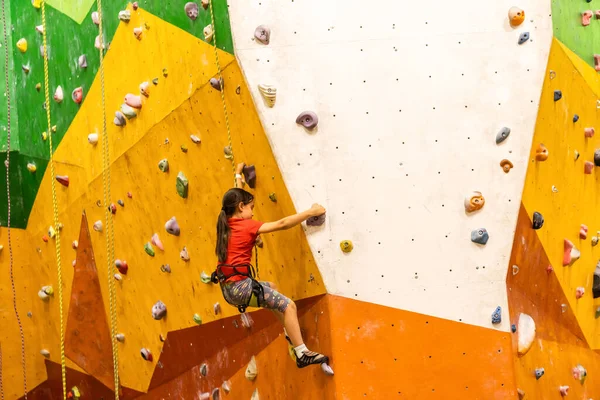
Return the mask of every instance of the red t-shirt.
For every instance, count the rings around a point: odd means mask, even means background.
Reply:
[[[231,230],[228,243],[227,258],[225,264],[234,266],[242,264],[251,264],[252,258],[252,253],[258,233],[259,228],[264,224],[262,222],[251,219],[231,218],[228,223]],[[233,276],[227,281],[238,281],[246,278],[245,276]],[[222,267],[223,273],[228,274],[233,270],[226,267]]]

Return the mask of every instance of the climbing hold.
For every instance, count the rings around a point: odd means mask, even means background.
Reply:
[[[17,41],[16,46],[21,53],[25,53],[26,52],[28,48],[28,44],[26,39],[24,38],[22,38]]]
[[[213,38],[214,33],[213,30],[212,25],[208,24],[203,30],[204,37],[206,42],[211,42]]]
[[[593,236],[591,240],[591,243],[593,247],[597,245],[600,240],[600,231],[598,231],[597,236]]]
[[[584,130],[584,134],[586,138],[590,138],[593,137],[595,133],[595,129],[592,127],[588,128],[585,128]]]
[[[255,245],[259,248],[263,248],[263,241],[261,237],[262,236],[257,236],[255,241]]]
[[[503,159],[500,163],[500,165],[505,173],[508,173],[513,167],[513,166],[512,162],[506,159]]]
[[[199,9],[197,4],[193,2],[189,2],[185,4],[184,9],[188,17],[192,20],[196,20],[196,17],[197,19],[199,13]]]
[[[41,83],[37,83],[35,87],[38,92],[40,91],[42,86],[41,87]]]
[[[119,199],[117,202],[117,204],[118,204],[122,207],[124,207],[124,203],[123,200]]]
[[[123,343],[125,340],[125,335],[122,333],[120,333],[115,335],[115,339],[119,342]]]
[[[255,166],[253,165],[245,165],[243,168],[243,174],[246,182],[249,186],[250,188],[254,189],[256,184],[256,173]]]
[[[92,12],[91,17],[94,24],[99,25],[100,21],[99,17],[99,13],[96,11],[94,12]]]
[[[77,87],[79,88],[74,89],[72,93],[72,98],[75,103],[79,104],[82,102],[83,96],[83,91],[82,87]]]
[[[70,182],[68,176],[57,175],[55,179],[61,184],[66,187],[68,187]]]
[[[93,226],[93,229],[98,232],[102,232],[103,228],[103,226],[102,221],[99,220],[95,222]]]
[[[222,90],[224,86],[224,82],[222,78],[218,79],[214,77],[212,78],[211,78],[209,82],[213,89],[221,91]]]
[[[115,280],[120,281],[118,282],[122,281],[123,278],[122,277],[119,273],[115,273],[114,276]]]
[[[44,45],[41,45],[39,49],[40,53],[40,55],[42,58],[46,58],[46,53],[44,49]]]
[[[241,87],[239,85],[236,87],[236,91],[235,91],[238,96],[241,92]]]
[[[231,385],[230,381],[224,381],[221,387],[226,394],[230,394],[229,393],[231,390]]]
[[[154,245],[162,251],[164,251],[164,247],[158,235],[158,233],[154,233],[151,239],[151,243]]]
[[[569,386],[559,386],[559,391],[562,397],[569,395],[568,394],[568,392],[570,388]]]
[[[92,133],[88,135],[88,142],[93,145],[97,144],[99,139],[99,137],[97,133]]]
[[[600,308],[599,306],[596,310],[595,314],[595,318],[597,319],[600,318]]]
[[[133,29],[133,33],[136,38],[136,39],[141,40],[142,38],[143,29],[140,25],[140,27],[136,27]]]
[[[62,87],[59,85],[55,91],[53,98],[57,103],[61,103],[63,101],[64,97],[64,95]]]
[[[574,150],[574,161],[577,161],[579,159],[580,155],[580,153],[576,150]]]
[[[180,253],[180,258],[184,261],[189,261],[190,259],[190,257],[186,247],[184,246],[183,250]]]
[[[596,149],[594,153],[594,162],[595,166],[600,167],[600,149]]]
[[[224,149],[225,158],[228,159],[233,159],[233,155],[232,151],[231,146],[226,146]]]
[[[533,229],[536,230],[541,229],[544,223],[544,219],[541,213],[537,212],[534,212],[533,217]]]
[[[325,222],[326,218],[326,214],[325,213],[319,216],[315,216],[311,217],[306,220],[306,225],[309,226],[322,226]]]
[[[495,310],[492,315],[492,324],[497,324],[501,323],[501,314],[502,310],[500,306],[498,306]]]
[[[586,161],[584,164],[584,174],[592,174],[594,167],[594,163],[590,162],[591,161]]]
[[[156,320],[160,320],[165,317],[167,313],[167,309],[165,304],[161,301],[159,300],[153,305],[152,310],[152,317]]]
[[[188,196],[188,180],[183,173],[184,172],[179,172],[177,177],[176,184],[176,188],[179,195],[183,198],[187,198]]]
[[[525,392],[522,389],[518,388],[517,387],[518,398],[519,400],[523,400],[524,396],[525,396]]]
[[[600,55],[596,55],[598,54],[594,55],[594,67],[596,71],[600,71]]]
[[[38,291],[38,295],[40,299],[44,300],[48,300],[50,296],[52,296],[54,292],[52,286],[44,286]]]
[[[535,339],[536,333],[536,326],[534,321],[532,317],[527,314],[522,313],[519,315],[518,328],[518,354],[521,356],[525,355],[531,347]]]
[[[545,372],[544,368],[539,368],[535,369],[535,374],[536,380],[539,380],[545,373]]]
[[[266,27],[268,26],[261,25],[255,29],[254,35],[257,40],[261,43],[267,45],[270,43],[270,37],[271,33],[270,28]]]
[[[555,90],[554,93],[554,100],[555,102],[560,100],[561,98],[562,100],[562,92],[559,90]]]
[[[137,115],[137,114],[134,108],[133,108],[127,104],[123,103],[125,104],[122,104],[120,109],[123,115],[129,119],[135,118]]]
[[[203,363],[200,368],[200,374],[205,377],[208,375],[208,367],[206,363]]]
[[[51,225],[48,230],[48,235],[50,238],[54,238],[56,234],[56,231],[55,230]]]
[[[67,395],[67,399],[79,400],[81,396],[81,394],[79,390],[75,385]]]
[[[190,135],[190,137],[193,143],[197,144],[201,143],[201,139],[198,136],[194,135]]]
[[[514,6],[509,9],[508,15],[511,26],[516,27],[522,24],[525,18],[525,14],[524,10]]]
[[[128,198],[132,198],[132,193],[131,192],[127,192],[127,194]]]
[[[172,217],[171,219],[166,222],[165,226],[166,232],[175,236],[179,236],[180,234],[180,228],[177,222],[175,217]]]
[[[139,6],[138,7],[138,2],[136,1],[137,2],[133,2],[132,5],[133,10],[137,10]]]
[[[124,22],[129,22],[131,18],[131,14],[129,10],[122,10],[124,11],[120,11],[118,15],[119,20],[123,21]]]
[[[353,249],[353,243],[349,240],[344,240],[340,242],[340,246],[341,250],[345,253],[350,253]]]
[[[245,374],[246,378],[251,381],[253,381],[256,379],[257,375],[258,374],[256,361],[255,356],[252,356],[250,361],[246,369]]]
[[[128,269],[128,265],[126,261],[123,261],[118,259],[116,260],[115,261],[115,265],[119,272],[124,275],[127,275]]]
[[[163,172],[168,172],[169,170],[169,164],[167,159],[161,159],[158,164],[158,168]]]
[[[125,104],[126,104],[131,107],[137,109],[141,109],[142,107],[142,103],[141,96],[136,95],[132,94],[127,94],[125,97]]]
[[[511,331],[512,333],[516,333],[517,329],[517,326],[514,324],[512,324],[511,327]]]
[[[152,362],[153,360],[153,356],[149,349],[145,348],[141,349],[141,356],[142,356],[144,360]]]
[[[259,91],[263,97],[267,105],[267,106],[272,107],[275,105],[276,99],[277,89],[275,86],[263,84],[258,84]]]
[[[211,282],[211,276],[207,274],[203,271],[202,270],[200,277],[202,283],[206,284],[210,284]]]
[[[250,313],[242,313],[240,317],[242,324],[246,329],[250,329],[253,326],[254,322],[252,318],[249,314]]]
[[[146,97],[149,97],[149,82],[145,81],[139,85],[139,87],[140,93]]]
[[[188,150],[187,146],[183,145],[181,145],[180,148],[183,153],[187,153],[188,151]]]
[[[522,32],[519,37],[518,44],[521,45],[527,42],[530,38],[530,33],[528,32]]]
[[[125,126],[126,124],[126,119],[124,114],[120,111],[116,111],[115,114],[115,119],[114,117],[113,123],[117,126]]]
[[[162,73],[164,77],[167,77],[168,75],[168,70],[167,68],[163,68]],[[158,78],[156,78],[155,79],[158,83]],[[153,82],[154,84],[154,79]]]
[[[100,35],[99,35],[95,37],[94,45],[96,49],[100,50],[100,49],[104,50],[105,48],[104,40],[101,44],[101,40]]]
[[[471,238],[472,242],[479,244],[484,245],[488,242],[489,238],[489,234],[485,228],[482,228],[477,230],[473,230],[471,233]]]
[[[559,191],[557,187],[553,185],[551,189],[553,193],[558,193]]]
[[[564,247],[563,262],[563,266],[571,266],[580,258],[581,254],[579,250],[574,246],[572,242],[567,239],[564,239]]]
[[[47,358],[51,357],[50,356],[50,352],[48,350],[44,349],[43,348],[40,352],[41,355]]]
[[[537,148],[536,151],[536,160],[542,162],[547,160],[549,155],[549,151],[548,150],[544,145],[545,144],[540,143]]]
[[[152,248],[152,244],[149,242],[148,242],[144,245],[144,249],[147,254],[152,257],[154,257],[155,256],[155,252],[153,246]]]
[[[595,299],[600,297],[600,261],[599,261],[596,266],[595,271],[593,277],[593,284],[592,288],[593,294],[593,298]]]
[[[31,68],[30,69],[30,64],[25,64],[27,65],[22,65],[22,70],[27,74],[29,73]]]
[[[39,9],[41,8],[41,4],[42,0],[31,0],[32,4],[34,8]]]
[[[210,0],[201,0],[201,3],[204,9],[207,9],[210,3]]]
[[[213,309],[215,315],[219,315],[221,312],[221,307],[219,303],[218,302],[214,304]]]
[[[481,192],[475,191],[466,196],[464,202],[465,212],[470,213],[479,210],[485,205],[485,199]]]
[[[507,127],[504,127],[497,133],[496,138],[496,144],[500,144],[501,143],[507,139],[511,132],[511,129]]]
[[[517,265],[513,265],[512,268],[512,270],[513,276],[518,274],[520,270],[520,269]]]
[[[577,365],[577,366],[573,368],[572,372],[574,379],[579,380],[582,385],[584,383],[587,376],[587,372],[585,368],[580,364]]]
[[[158,85],[158,78],[154,78],[152,81],[152,82],[155,86]],[[165,71],[164,69],[163,71]]]
[[[568,305],[563,303],[562,305],[561,303],[561,309],[562,313],[566,313],[566,312],[568,309]]]
[[[76,240],[75,239],[72,243],[72,249],[76,250],[78,247],[78,241]]]
[[[584,26],[588,26],[590,23],[590,21],[593,16],[593,12],[591,10],[587,10],[583,12],[582,13],[582,25]]]
[[[274,192],[269,194],[269,199],[273,202],[277,202],[277,197],[275,193]]]
[[[301,125],[310,130],[314,129],[317,125],[319,120],[317,115],[314,112],[310,111],[305,111],[301,113],[300,113],[296,119],[296,123]]]
[[[334,372],[332,368],[326,363],[322,363],[321,366],[322,371],[327,375],[332,376],[334,375]]]
[[[202,323],[202,319],[200,315],[198,314],[194,314],[193,319],[196,324],[201,325]]]
[[[573,122],[575,123],[579,120],[579,116],[578,114],[574,114],[573,118]]]
[[[163,264],[165,265],[161,265],[160,270],[165,273],[171,273],[171,269],[169,264]]]
[[[212,392],[212,400],[220,400],[220,392],[219,388],[214,388]]]
[[[36,164],[34,163],[28,163],[27,166],[28,171],[32,173],[35,173],[37,169]]]

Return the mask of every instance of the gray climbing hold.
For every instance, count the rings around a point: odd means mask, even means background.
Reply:
[[[521,45],[525,43],[530,39],[530,35],[529,32],[523,32],[522,34],[521,32],[519,39],[518,44]]]
[[[78,64],[80,68],[87,68],[87,59],[85,55],[81,55],[78,59]]]
[[[595,317],[596,319],[600,318],[600,307],[598,307],[595,312]]]
[[[123,21],[124,22],[129,22],[131,18],[131,14],[129,10],[122,10],[124,11],[120,11],[118,15],[119,20]]]
[[[166,222],[165,227],[166,231],[170,234],[175,236],[179,236],[180,234],[180,228],[175,217],[172,217],[171,219]]]
[[[221,91],[222,90],[224,86],[224,82],[222,78],[218,79],[214,77],[212,78],[211,78],[209,82],[212,87],[216,90],[217,90]]]
[[[560,100],[561,98],[562,100],[562,92],[559,90],[555,90],[554,93],[554,100],[555,102]]]
[[[224,381],[221,387],[226,394],[230,393],[231,389],[231,383],[228,381]]]
[[[153,305],[152,310],[152,317],[156,320],[160,320],[166,316],[167,314],[167,310],[166,306],[163,302],[159,300]]]
[[[594,153],[594,162],[595,166],[600,167],[600,149],[596,149]]]
[[[125,335],[121,333],[115,335],[115,339],[119,342],[122,343],[125,341]]]
[[[120,111],[116,111],[115,114],[115,119],[114,117],[113,123],[117,126],[125,126],[126,124],[126,119],[124,114]]]
[[[188,180],[183,173],[184,172],[179,172],[177,177],[176,184],[176,188],[179,195],[183,198],[187,198],[188,196]]]
[[[512,324],[511,327],[511,332],[514,333],[517,331],[517,326],[514,324]]]
[[[573,118],[573,122],[576,123],[579,119],[579,115],[575,114],[574,114]]]
[[[537,212],[534,212],[533,217],[533,229],[536,230],[541,229],[544,223],[544,219],[541,213]]]
[[[212,392],[212,400],[220,400],[220,390],[219,388],[215,388]]]
[[[319,120],[317,115],[314,112],[310,111],[305,111],[301,113],[300,113],[296,119],[296,123],[301,125],[310,130],[314,129],[317,125]]]
[[[153,247],[151,243],[149,242],[148,242],[144,245],[144,249],[146,253],[152,257],[156,256],[155,255],[155,252]]]
[[[489,234],[485,228],[480,228],[482,229],[473,230],[471,234],[471,238],[472,242],[479,244],[484,245],[488,242],[489,238]]]
[[[254,35],[257,40],[261,43],[267,45],[270,43],[270,38],[271,32],[269,27],[263,25],[259,25],[255,30]]]
[[[193,2],[189,2],[185,4],[184,9],[188,17],[192,20],[196,20],[196,17],[197,19],[199,13],[199,9],[197,4]]]
[[[511,129],[507,127],[503,127],[498,133],[496,136],[496,144],[497,144],[501,143],[507,139],[511,132]]]
[[[208,374],[208,367],[206,363],[203,363],[200,368],[200,372],[202,376],[206,377]]]
[[[155,78],[151,80],[153,81],[152,82],[154,85],[158,85],[159,79],[160,78]]]
[[[306,222],[307,226],[320,226],[324,224],[326,219],[326,214],[323,214],[319,216],[314,216],[307,219]]]
[[[535,369],[535,374],[536,380],[539,380],[545,373],[545,372],[544,368],[539,368]]]
[[[158,164],[158,168],[163,172],[168,172],[169,170],[169,164],[167,159],[162,159]]]
[[[167,273],[171,273],[171,268],[169,264],[164,264],[163,266],[162,264],[160,268],[162,272]]]
[[[124,103],[121,106],[120,110],[123,115],[129,119],[135,118],[137,115],[135,109],[128,105]]]
[[[122,199],[121,201],[120,199],[116,202],[122,207],[124,207],[124,203]]]
[[[243,174],[246,182],[249,186],[250,188],[254,189],[256,184],[256,173],[255,166],[253,165],[245,165],[243,169]]]
[[[498,306],[492,315],[492,324],[497,324],[501,323],[501,316],[502,310],[500,306]]]
[[[332,368],[326,363],[322,363],[321,366],[322,371],[327,375],[332,376],[334,375],[334,372]]]

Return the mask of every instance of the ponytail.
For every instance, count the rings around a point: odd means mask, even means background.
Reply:
[[[227,253],[230,230],[227,217],[225,210],[222,209],[218,217],[217,226],[217,242],[215,251],[219,262],[224,263],[227,258]]]
[[[226,262],[227,258],[227,252],[231,230],[229,226],[228,219],[234,215],[240,203],[246,205],[252,202],[254,198],[252,194],[240,188],[233,188],[226,192],[223,198],[221,211],[220,211],[217,222],[217,241],[215,251],[216,254],[220,263]]]

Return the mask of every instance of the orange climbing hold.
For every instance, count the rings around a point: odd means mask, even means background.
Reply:
[[[540,143],[537,148],[536,151],[536,157],[535,157],[537,161],[545,161],[548,159],[549,153],[548,149],[543,145],[545,144]]]

